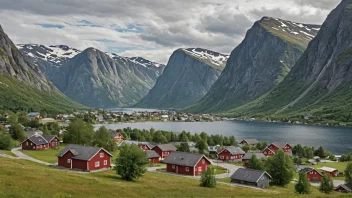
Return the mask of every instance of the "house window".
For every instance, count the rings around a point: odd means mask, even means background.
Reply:
[[[186,172],[189,172],[189,167],[186,167]]]
[[[28,146],[28,142],[26,142],[26,146]]]
[[[204,158],[203,160],[202,158],[202,164],[206,163],[205,162]]]
[[[100,158],[103,158],[104,157],[104,153],[100,153]]]
[[[67,163],[71,163],[71,159],[67,159]]]
[[[224,159],[224,156],[220,156],[220,159]]]
[[[104,165],[107,165],[107,160],[104,160]]]
[[[98,161],[96,162],[95,163],[95,167],[99,167],[100,166],[100,162]]]
[[[31,142],[31,147],[33,145]]]
[[[175,169],[175,165],[172,165],[172,169]]]
[[[202,167],[198,167],[198,171],[201,172],[202,171]]]

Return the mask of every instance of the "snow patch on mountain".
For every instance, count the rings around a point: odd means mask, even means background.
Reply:
[[[191,55],[202,60],[208,61],[212,64],[216,66],[225,66],[227,61],[229,57],[229,55],[227,55],[212,51],[199,48],[190,48],[186,49],[182,49]]]

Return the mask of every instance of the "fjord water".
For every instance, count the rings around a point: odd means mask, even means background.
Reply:
[[[154,128],[158,130],[165,130],[175,132],[187,131],[195,133],[205,132],[209,134],[220,134],[226,136],[234,135],[238,141],[247,138],[255,138],[261,141],[266,141],[270,143],[272,142],[279,141],[287,142],[291,144],[300,144],[306,146],[314,146],[315,148],[322,146],[334,154],[342,154],[352,152],[352,128],[346,127],[333,127],[325,126],[303,125],[299,125],[280,123],[254,122],[239,121],[226,121],[222,122],[156,122],[134,123],[112,124],[103,125],[109,129],[121,129],[129,127],[131,128],[146,129]],[[96,128],[100,127],[102,125],[96,125]]]

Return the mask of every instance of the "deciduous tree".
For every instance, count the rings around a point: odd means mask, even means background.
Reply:
[[[199,184],[203,187],[214,188],[216,185],[215,173],[213,168],[209,167],[206,171],[202,173],[201,180],[201,184]]]
[[[299,194],[310,194],[310,184],[307,177],[307,174],[303,172],[300,172],[299,175],[299,179],[296,185],[295,186],[295,192]]]
[[[257,158],[256,155],[252,155],[251,159],[250,159],[248,164],[248,168],[256,170],[264,170],[264,166],[260,159]]]
[[[283,186],[288,184],[292,180],[294,171],[294,166],[292,160],[289,156],[285,154],[283,150],[279,150],[276,155],[273,156],[268,158],[265,164],[266,169],[268,173],[272,176],[272,180],[274,184],[281,185]]]
[[[69,127],[68,125],[68,129],[65,133],[63,139],[65,143],[77,144],[84,145],[92,145],[94,133],[93,125],[92,125],[88,123],[84,123],[82,120],[78,119],[70,123]]]

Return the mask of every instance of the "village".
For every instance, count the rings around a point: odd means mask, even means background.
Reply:
[[[116,162],[124,146],[136,146],[139,150],[144,152],[148,162],[145,166],[146,171],[161,174],[176,175],[187,178],[200,179],[204,173],[210,169],[214,171],[214,177],[219,184],[244,187],[252,189],[269,189],[278,184],[278,179],[283,175],[273,175],[271,170],[267,169],[273,161],[280,160],[279,156],[285,159],[282,163],[283,167],[287,166],[292,175],[287,176],[289,180],[288,183],[297,183],[299,173],[304,173],[311,186],[319,188],[320,184],[325,178],[329,178],[335,192],[344,193],[350,193],[352,188],[351,184],[347,182],[346,174],[348,163],[351,159],[351,154],[340,156],[336,156],[321,148],[315,149],[310,147],[298,145],[292,145],[287,142],[274,142],[270,144],[253,139],[244,139],[238,142],[234,137],[225,137],[217,135],[195,134],[184,132],[177,134],[165,131],[149,130],[127,129],[108,130],[102,127],[92,135],[107,133],[108,137],[103,143],[87,144],[68,140],[71,133],[76,133],[75,124],[81,121],[80,129],[90,125],[77,118],[80,114],[72,115],[59,115],[57,120],[65,122],[49,134],[44,126],[50,126],[51,119],[45,119],[39,113],[33,112],[26,115],[30,122],[42,123],[34,127],[19,125],[25,137],[10,152],[0,151],[0,157],[19,158],[54,167],[60,170],[90,173],[113,170],[120,165]],[[0,125],[3,134],[10,133],[14,126],[19,124],[10,121]],[[99,113],[89,113],[95,116],[96,122],[101,122]],[[92,142],[99,142],[95,138]],[[153,116],[155,113],[148,114]]]

